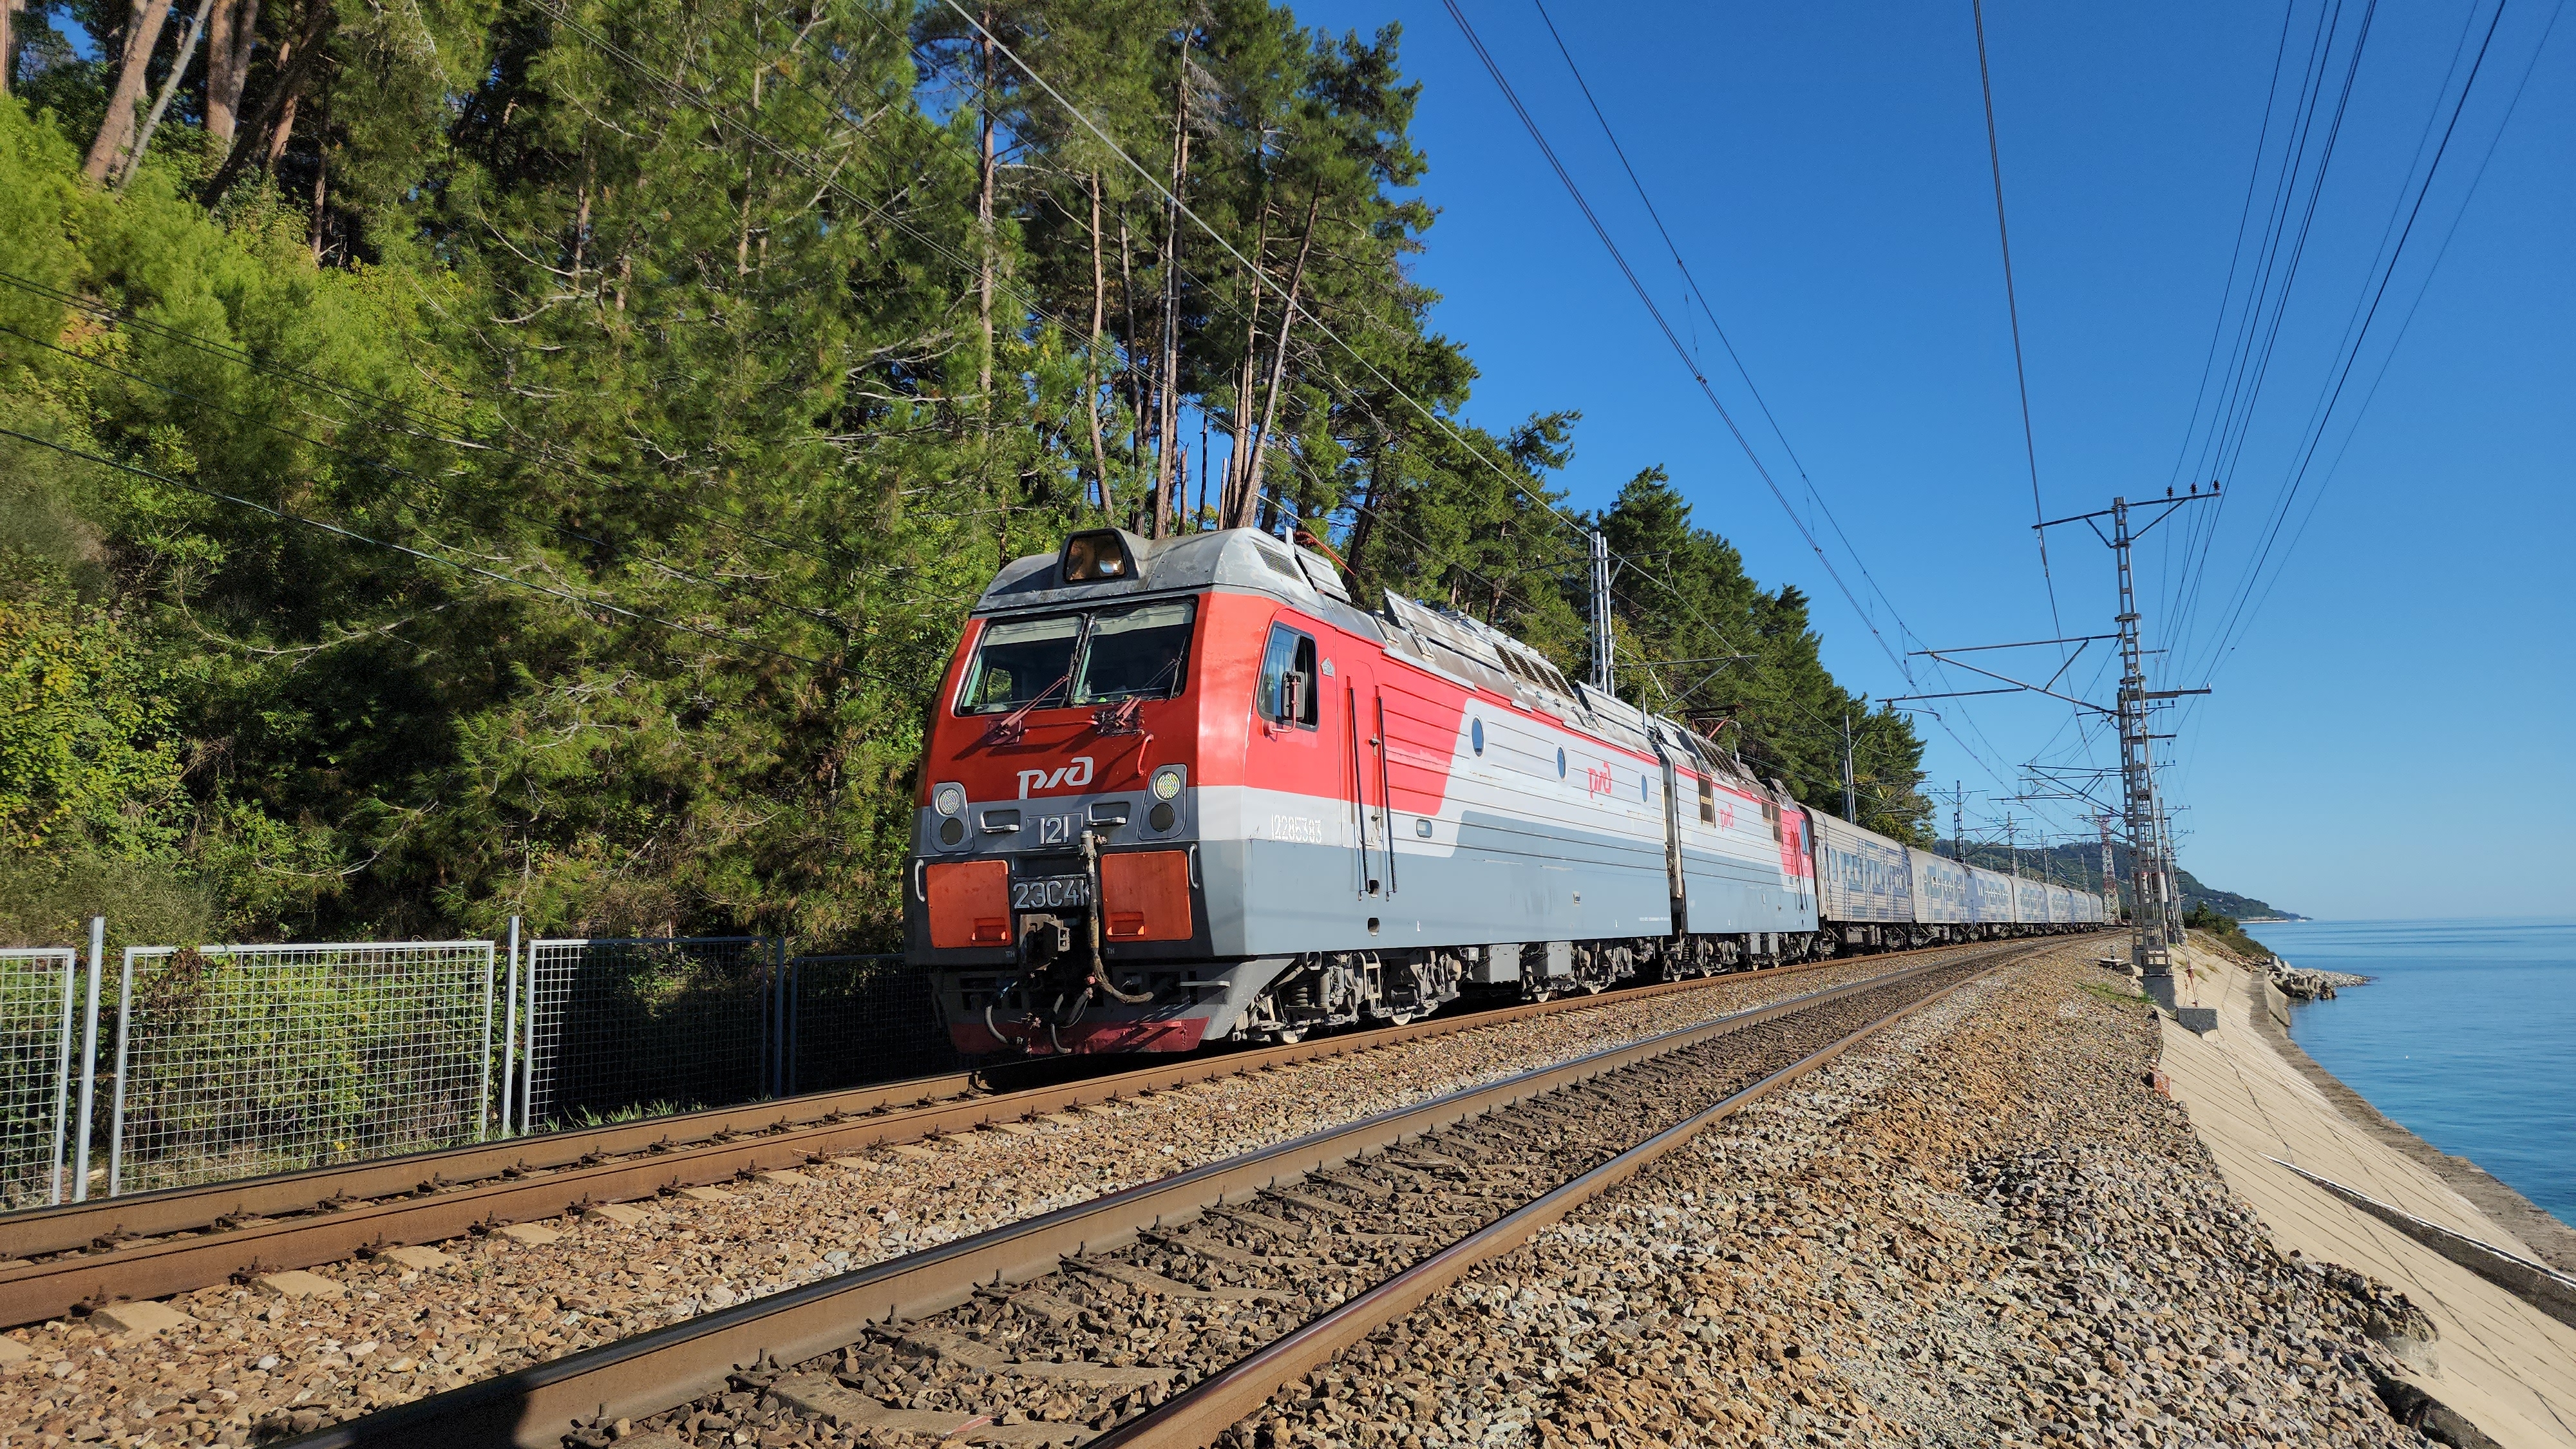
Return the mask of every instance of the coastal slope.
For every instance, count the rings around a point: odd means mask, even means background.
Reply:
[[[2162,1062],[2172,1089],[2229,1185],[2250,1203],[2280,1250],[2358,1270],[2404,1293],[2437,1326],[2438,1340],[2409,1357],[2407,1380],[2506,1448],[2576,1445],[2576,1330],[2281,1164],[2287,1162],[2443,1227],[2528,1259],[2544,1259],[2533,1244],[2452,1186],[2422,1152],[2400,1150],[2379,1121],[2356,1121],[2311,1076],[2313,1064],[2292,1061],[2268,1026],[2272,1007],[2263,977],[2217,952],[2188,946],[2178,962],[2182,1003],[2217,1008],[2218,1028],[2201,1036],[2164,1021]]]

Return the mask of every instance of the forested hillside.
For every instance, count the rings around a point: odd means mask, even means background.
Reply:
[[[1465,422],[1476,370],[1407,271],[1437,219],[1392,25],[1372,36],[1316,34],[1258,0],[992,4],[977,16],[1101,126],[1095,135],[947,5],[638,0],[75,0],[14,15],[0,148],[0,934],[50,942],[102,909],[124,937],[175,940],[488,932],[513,911],[550,932],[790,931],[862,944],[888,940],[921,724],[965,607],[998,564],[1107,516],[1152,535],[1230,522],[1325,535],[1367,591],[1392,589],[1489,618],[1582,670],[1582,542],[1558,506],[1582,441],[1574,415]],[[1821,666],[1806,599],[1756,584],[1714,526],[1736,479],[1690,466],[1698,519],[1659,469],[1629,482],[1601,523],[1618,551],[1623,694],[1715,725],[1760,769],[1838,807],[1840,719],[1856,721],[1868,823],[1919,838],[1928,819],[1910,725],[1844,692]],[[1567,366],[1616,366],[1569,337]],[[1205,222],[1180,214],[1123,151]]]
[[[2014,871],[2017,862],[2021,874],[2085,890],[2101,890],[2102,863],[2099,845],[2085,844],[2023,847],[2016,851],[2001,843],[1971,842],[1963,849],[1946,837],[1927,847],[1942,855],[1965,859],[1973,864],[2005,872]],[[2255,898],[2206,886],[2187,869],[2177,867],[2175,885],[2182,909],[2188,911],[2202,905],[2235,919],[2260,918],[2307,919]],[[2114,840],[2112,875],[2125,908],[2131,894],[2127,886],[2133,856],[2125,842]]]

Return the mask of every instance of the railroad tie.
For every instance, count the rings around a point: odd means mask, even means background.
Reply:
[[[1165,1368],[1125,1367],[1081,1361],[1011,1360],[998,1350],[953,1333],[935,1330],[917,1330],[904,1334],[901,1346],[983,1373],[1065,1382],[1098,1387],[1134,1389],[1167,1383],[1179,1370]]]
[[[1014,1307],[1045,1319],[1051,1324],[1059,1326],[1076,1321],[1082,1312],[1081,1308],[1063,1299],[1036,1289],[1030,1289],[1009,1296],[1005,1301]]]
[[[845,1386],[829,1374],[807,1373],[788,1376],[769,1386],[769,1392],[800,1413],[845,1428],[863,1428],[885,1433],[919,1434],[942,1440],[960,1438],[973,1442],[1006,1445],[1078,1445],[1093,1436],[1082,1424],[1035,1422],[1012,1425],[992,1424],[988,1416],[947,1411],[900,1409]]]
[[[1351,1215],[1355,1210],[1348,1205],[1278,1187],[1264,1188],[1265,1196],[1336,1219]]]
[[[1285,1240],[1300,1242],[1311,1241],[1317,1234],[1317,1230],[1306,1225],[1281,1218],[1246,1207],[1230,1205],[1213,1205],[1204,1210],[1203,1216],[1222,1218]]]
[[[1241,1302],[1263,1301],[1286,1302],[1291,1295],[1275,1290],[1230,1287],[1202,1288],[1180,1282],[1153,1271],[1110,1260],[1084,1260],[1071,1264],[1084,1271],[1150,1294],[1186,1300]]]
[[[1257,1254],[1195,1234],[1145,1231],[1138,1235],[1146,1241],[1178,1251],[1237,1267],[1260,1268],[1272,1266],[1273,1260],[1266,1255]]]
[[[1382,1201],[1392,1196],[1394,1189],[1386,1184],[1374,1181],[1355,1173],[1333,1169],[1324,1169],[1308,1174],[1311,1180],[1340,1186],[1363,1194],[1368,1197]]]

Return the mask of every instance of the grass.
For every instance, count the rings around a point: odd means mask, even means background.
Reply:
[[[2124,990],[2105,983],[2088,981],[2079,983],[2082,990],[2112,1002],[2127,1004],[2136,1004],[2145,1002],[2149,999],[2143,994]]]

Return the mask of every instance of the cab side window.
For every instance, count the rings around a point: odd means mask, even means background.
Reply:
[[[1263,657],[1254,713],[1269,723],[1315,729],[1319,720],[1317,650],[1314,638],[1282,623],[1273,625]]]

